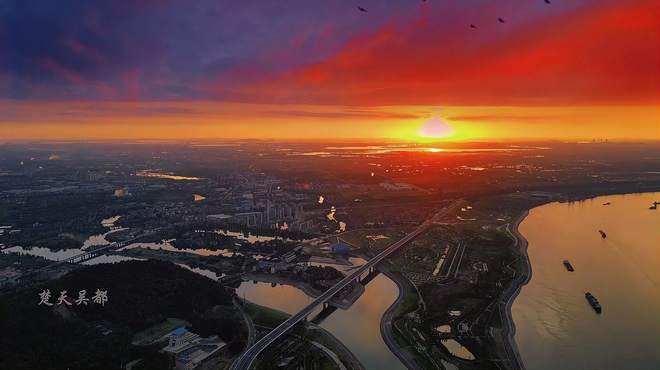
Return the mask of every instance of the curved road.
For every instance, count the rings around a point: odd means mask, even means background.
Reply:
[[[393,322],[394,313],[403,300],[405,295],[404,290],[405,288],[398,277],[383,268],[381,271],[393,281],[398,286],[399,294],[397,298],[385,312],[381,320],[380,327],[383,339],[390,350],[408,369],[419,369],[414,360],[406,350],[400,349],[394,337],[392,320]]]
[[[231,370],[249,370],[258,355],[282,335],[298,323],[302,321],[316,309],[320,305],[328,301],[337,293],[354,281],[360,278],[361,274],[377,264],[394,252],[418,236],[425,231],[439,218],[458,206],[462,200],[458,200],[429,219],[416,228],[415,230],[387,248],[363,265],[341,280],[322,294],[296,314],[290,317],[258,341],[238,358],[232,365]]]

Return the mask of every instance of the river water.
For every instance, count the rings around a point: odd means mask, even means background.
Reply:
[[[520,231],[529,241],[528,251],[533,276],[512,305],[512,313],[516,328],[515,338],[523,361],[527,369],[660,369],[660,210],[649,210],[650,203],[660,200],[660,192],[599,197],[581,202],[548,204],[531,210],[527,218],[520,224]],[[588,291],[595,295],[603,307],[603,312],[598,316],[583,296]],[[566,258],[576,270],[569,273],[561,263]],[[601,239],[598,229],[606,231],[607,239]]]
[[[125,229],[115,226],[115,222],[119,220],[121,216],[116,216],[101,220],[101,225],[111,229],[103,234],[91,235],[85,240],[81,248],[73,248],[57,250],[53,250],[43,247],[28,247],[16,246],[3,249],[2,253],[14,253],[31,255],[44,258],[53,261],[60,261],[84,253],[86,249],[92,246],[101,246],[111,244],[106,238],[108,234]],[[140,260],[142,259],[125,256],[115,255],[100,255],[81,263],[85,265],[93,265],[103,263],[113,263],[131,260]]]
[[[322,322],[320,326],[327,330],[342,342],[360,361],[368,369],[376,369],[401,370],[406,368],[395,355],[391,353],[382,338],[380,330],[380,321],[385,311],[396,299],[398,295],[398,289],[395,283],[381,273],[368,283],[362,296],[347,310],[338,309]],[[311,302],[311,298],[298,289],[290,286],[282,285],[273,286],[269,283],[254,283],[250,281],[241,284],[237,292],[238,295],[252,302],[293,314]],[[316,315],[312,314],[310,319]]]

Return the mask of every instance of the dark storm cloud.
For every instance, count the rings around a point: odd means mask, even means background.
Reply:
[[[285,1],[233,1],[211,0],[182,1],[164,0],[7,0],[0,3],[0,97],[18,99],[157,99],[200,98],[202,93],[197,87],[210,80],[225,87],[242,82],[222,79],[226,72],[243,68],[255,68],[261,72],[280,71],[321,59],[340,45],[350,33],[364,28],[349,1],[320,3],[297,0]],[[387,6],[381,13],[375,12],[371,17],[371,26],[375,27],[386,19],[393,6]],[[404,0],[398,0],[392,4],[404,5]]]
[[[6,82],[4,93],[14,98],[27,98],[33,95],[50,95],[49,89],[55,89],[57,93],[63,93],[58,86],[65,85],[69,88],[83,88],[78,93],[89,93],[89,89],[96,87],[102,92],[103,87],[121,74],[131,70],[139,61],[148,60],[158,46],[149,38],[131,37],[135,33],[144,31],[124,21],[143,16],[153,7],[157,5],[156,1],[121,2],[72,0],[52,1],[25,1],[17,0],[4,2],[0,11],[1,22],[0,35],[0,74]],[[117,27],[124,22],[125,27]]]

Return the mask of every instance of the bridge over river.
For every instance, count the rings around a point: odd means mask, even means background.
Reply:
[[[117,250],[139,239],[157,234],[157,230],[151,232],[142,234],[126,240],[119,242],[114,242],[107,245],[96,246],[92,246],[88,248],[82,253],[75,255],[57,262],[57,264],[64,263],[80,263],[94,258],[104,253],[101,252]]]
[[[457,208],[462,202],[462,200],[457,200],[420,225],[413,231],[375,256],[366,263],[355,270],[336,284],[328,289],[300,311],[290,317],[263,337],[239,356],[239,357],[232,365],[231,370],[249,370],[257,357],[261,353],[270,345],[298,323],[306,319],[318,307],[329,301],[332,297],[354,281],[359,281],[362,274],[370,269],[424,232],[437,221],[451,211]]]

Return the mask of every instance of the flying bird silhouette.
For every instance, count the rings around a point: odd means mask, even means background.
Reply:
[[[470,24],[470,28],[475,29],[477,28],[474,24]]]
[[[550,4],[552,2],[549,0],[545,0],[543,1],[547,4]]]
[[[498,21],[501,23],[506,23],[506,21],[504,19],[500,18],[498,18]]]
[[[367,12],[368,11],[364,8],[360,6],[357,7],[359,11],[363,12]]]

